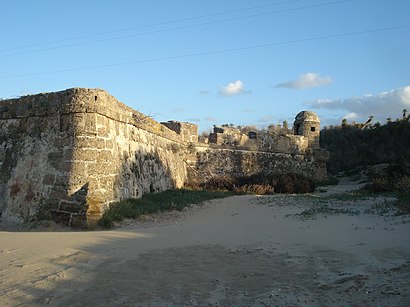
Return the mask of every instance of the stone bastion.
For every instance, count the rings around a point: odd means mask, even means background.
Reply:
[[[293,172],[318,181],[326,177],[327,151],[319,148],[320,121],[316,114],[306,111],[301,112],[296,116],[293,132],[286,134],[250,132],[246,134],[219,128],[212,137],[202,142],[198,142],[198,129],[196,125],[174,121],[159,123],[147,116],[128,107],[103,90],[74,88],[58,92],[38,94],[0,101],[0,221],[12,223],[25,223],[42,219],[52,219],[73,227],[93,227],[111,203],[124,199],[140,197],[144,194],[182,187],[188,183],[220,175],[244,176],[259,173],[271,174]]]

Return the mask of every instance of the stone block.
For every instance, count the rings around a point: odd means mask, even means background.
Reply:
[[[72,166],[73,162],[69,161],[60,161],[56,168],[56,170],[61,171],[59,172],[67,174],[70,173],[72,170]]]
[[[67,199],[67,191],[64,189],[62,189],[56,188],[52,190],[49,196],[49,200],[55,202],[59,202],[62,200]]]
[[[45,107],[38,107],[40,108],[36,108],[34,112],[35,116],[44,116],[46,115],[46,111],[47,111]]]
[[[7,106],[0,106],[0,113],[8,112],[9,111],[9,107]]]
[[[94,113],[85,113],[84,116],[85,124],[84,126],[85,130],[90,131],[96,131],[96,114]]]
[[[16,108],[16,117],[19,118],[24,118],[28,116],[28,106],[26,105],[18,105]]]
[[[78,136],[74,141],[74,147],[81,148],[100,149],[104,149],[105,147],[105,141],[104,139],[93,136],[94,137],[82,136]]]
[[[68,212],[64,212],[57,210],[52,210],[50,213],[52,220],[58,223],[60,223],[67,226],[71,226],[71,221],[72,213]]]
[[[102,176],[98,178],[99,183],[99,187],[108,190],[112,190],[113,186],[114,186],[115,180],[114,176]]]
[[[96,121],[97,125],[104,126],[106,125],[105,118],[105,116],[98,114],[96,116]]]
[[[73,119],[71,114],[69,115],[61,115],[60,118],[60,132],[68,132],[72,131]]]
[[[105,162],[101,162],[95,163],[93,164],[88,166],[88,172],[93,174],[96,176],[106,176],[110,175],[115,174],[118,172],[118,168],[117,168],[115,163],[110,162],[112,161]]]
[[[87,149],[77,148],[73,153],[73,161],[88,161],[93,162],[91,161],[96,161],[99,151],[95,149]]]
[[[59,191],[59,195],[62,195],[60,194],[61,190],[65,195],[67,195],[67,190],[69,186],[69,181],[70,177],[69,173],[65,173],[67,174],[59,174],[56,176],[55,185],[57,191]]]
[[[62,152],[49,152],[47,155],[48,164],[55,168],[55,169],[59,169],[61,160],[62,160]]]
[[[82,211],[82,205],[78,203],[74,202],[62,201],[60,201],[59,208],[58,210],[72,213],[78,213]]]
[[[71,168],[71,175],[75,175],[88,176],[88,173],[87,162],[79,161],[75,161],[71,163],[72,167]]]
[[[71,225],[69,225],[73,228],[86,228],[91,226],[92,225],[87,225],[86,213],[80,213],[80,214],[76,214],[71,216]]]
[[[109,128],[106,127],[108,126],[104,126],[100,127],[97,127],[97,136],[106,138],[109,137],[109,132],[110,132]]]
[[[96,157],[96,161],[97,163],[106,162],[110,162],[114,160],[113,155],[111,151],[112,150],[100,150],[97,155]]]
[[[53,186],[56,180],[56,176],[53,174],[46,174],[43,178],[43,182],[42,180],[43,185],[48,185]]]
[[[74,150],[72,147],[67,147],[63,149],[63,161],[71,161],[73,160]]]
[[[3,112],[2,115],[3,113],[2,119],[11,119],[12,117],[12,113],[10,112]]]
[[[72,140],[73,138],[66,135],[64,135],[59,137],[58,137],[53,140],[53,146],[57,148],[63,148],[65,147],[72,146]]]
[[[105,140],[105,148],[108,149],[113,149],[113,141],[111,140]]]

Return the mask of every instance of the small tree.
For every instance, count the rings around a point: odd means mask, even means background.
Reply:
[[[283,121],[283,128],[286,133],[288,132],[288,123],[285,119],[285,121]]]

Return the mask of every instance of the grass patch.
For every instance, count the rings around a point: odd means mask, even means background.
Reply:
[[[387,200],[381,203],[372,206],[364,212],[370,214],[375,214],[383,216],[386,215],[392,215],[397,216],[410,214],[410,195],[402,193],[389,193],[388,195],[396,198],[396,200]]]
[[[363,200],[371,198],[375,198],[381,195],[381,194],[370,193],[370,192],[363,190],[353,190],[355,191],[351,191],[342,193],[333,194],[319,197],[322,200],[329,200],[348,201],[356,201]]]
[[[314,218],[318,215],[325,215],[323,216],[332,215],[344,214],[353,215],[358,215],[360,212],[356,210],[351,209],[333,208],[326,204],[319,204],[314,206],[299,213],[295,214],[295,216],[298,216],[305,220]]]
[[[395,205],[395,201],[388,201],[386,200],[380,203],[377,203],[373,205],[369,208],[364,211],[364,213],[368,214],[381,215],[379,216],[397,215],[398,211],[396,206]]]
[[[121,221],[125,218],[130,218],[134,219],[144,215],[167,211],[177,210],[179,211],[192,204],[197,204],[204,201],[218,198],[222,198],[234,195],[234,192],[218,191],[195,190],[181,189],[169,190],[163,192],[146,194],[141,199],[128,199],[112,204],[99,221],[98,226],[105,229],[113,228],[113,223]]]

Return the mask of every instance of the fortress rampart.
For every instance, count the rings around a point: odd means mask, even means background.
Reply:
[[[213,144],[198,143],[198,130],[195,124],[174,122],[158,123],[151,118],[128,107],[103,90],[74,88],[59,92],[25,96],[20,98],[0,101],[0,220],[21,223],[47,218],[73,226],[93,226],[112,202],[128,198],[136,198],[148,193],[182,187],[191,180],[199,180],[215,175],[248,175],[260,172],[271,173],[299,173],[315,180],[322,180],[326,175],[326,152],[318,148],[319,125],[310,132],[316,135],[281,135],[273,136],[250,134],[240,143],[231,144],[222,142]],[[308,125],[318,125],[314,118]],[[219,132],[219,139],[224,138],[224,133]]]

